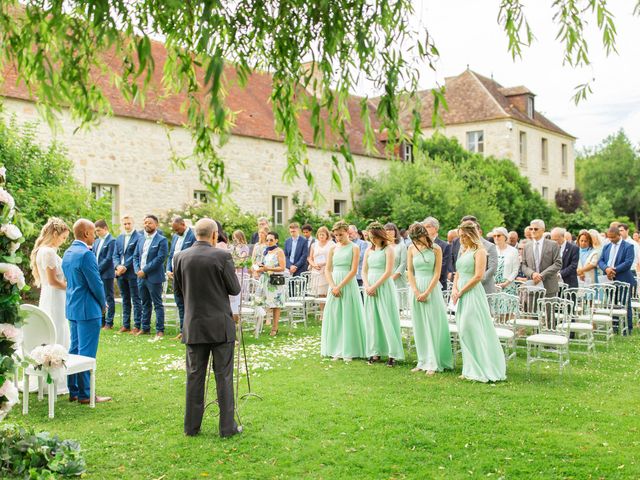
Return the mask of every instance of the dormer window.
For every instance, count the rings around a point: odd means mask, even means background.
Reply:
[[[528,96],[527,99],[527,115],[531,118],[535,117],[534,116],[534,100],[533,96]]]

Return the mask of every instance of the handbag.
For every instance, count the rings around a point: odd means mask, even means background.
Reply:
[[[271,274],[269,278],[269,284],[273,286],[281,286],[285,284],[285,276],[282,274]]]

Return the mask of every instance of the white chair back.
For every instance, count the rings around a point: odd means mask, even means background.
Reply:
[[[616,288],[612,283],[596,283],[589,286],[596,292],[596,296],[595,303],[597,308],[603,311],[606,311],[608,315],[610,315],[614,305],[615,300]]]
[[[572,301],[573,307],[573,316],[577,318],[579,317],[589,322],[591,321],[593,315],[594,303],[596,293],[594,289],[590,288],[578,287],[580,288],[566,288],[562,293],[562,298]]]
[[[613,284],[616,289],[615,302],[615,308],[620,309],[626,309],[628,304],[630,300],[630,284],[625,282],[618,281],[614,281]]]
[[[497,293],[487,294],[487,299],[492,317],[495,324],[509,328],[511,328],[509,321],[517,316],[519,305],[519,300],[517,296],[502,292]]]
[[[538,301],[545,297],[546,291],[545,287],[522,284],[517,290],[520,308],[519,317],[525,319],[538,319],[537,309]]]
[[[24,320],[24,325],[22,326],[23,338],[21,346],[22,356],[30,354],[33,349],[43,344],[51,345],[56,343],[57,333],[54,323],[46,312],[38,307],[33,305],[24,304],[19,307],[25,315]]]
[[[539,327],[539,333],[566,336],[568,339],[570,330],[569,328],[558,330],[558,326],[562,324],[570,324],[573,308],[573,303],[569,300],[557,297],[546,297],[538,300],[538,305],[537,309],[540,326]]]
[[[296,277],[287,277],[287,283],[286,294],[288,295],[287,299],[295,300],[304,299],[306,291],[307,283],[307,277],[298,276]]]

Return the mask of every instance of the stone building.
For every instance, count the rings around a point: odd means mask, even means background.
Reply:
[[[557,190],[575,189],[575,168],[574,137],[535,110],[535,94],[523,86],[504,88],[495,81],[467,69],[463,74],[445,79],[446,98],[448,111],[441,107],[439,111],[444,124],[440,132],[447,136],[457,138],[461,145],[471,151],[502,158],[508,158],[518,166],[520,171],[545,198],[552,201]],[[427,135],[434,134],[431,122],[433,107],[433,98],[430,91],[423,91],[421,95],[423,102],[423,132]]]

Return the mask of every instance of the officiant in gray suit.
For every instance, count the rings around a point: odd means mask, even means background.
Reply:
[[[216,384],[218,404],[220,413],[219,432],[221,437],[231,437],[240,431],[234,419],[233,370],[234,348],[236,336],[236,327],[233,320],[229,297],[240,293],[241,289],[231,254],[225,250],[215,248],[218,234],[216,222],[205,217],[195,224],[196,241],[189,249],[179,252],[174,258],[174,289],[184,298],[184,321],[182,342],[186,344],[186,359],[187,377],[184,428],[185,435],[192,436],[199,434],[204,412],[204,391],[210,355],[213,355],[213,368]]]

